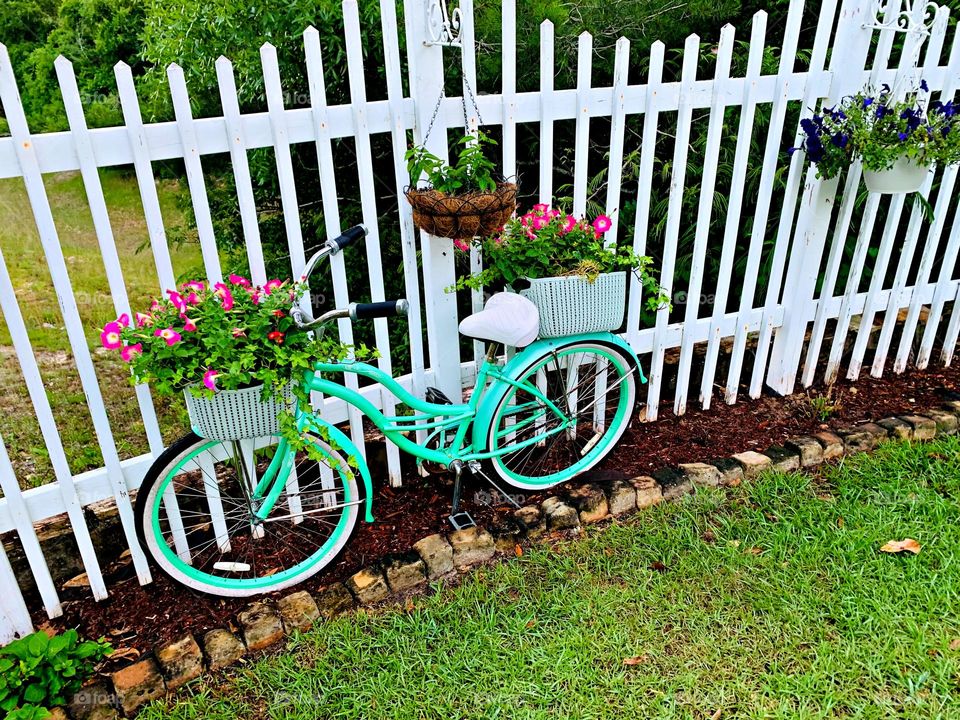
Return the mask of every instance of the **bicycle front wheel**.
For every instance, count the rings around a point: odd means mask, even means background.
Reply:
[[[492,468],[501,479],[516,487],[534,490],[546,488],[573,478],[594,466],[611,450],[629,425],[636,397],[636,378],[632,359],[616,346],[587,342],[573,342],[537,359],[516,377],[520,387],[512,387],[498,403],[488,435],[487,448],[499,454],[491,459]]]
[[[303,433],[305,449],[296,452],[278,437],[232,442],[213,441],[190,433],[167,449],[148,471],[137,497],[137,525],[141,541],[153,561],[172,579],[193,589],[222,596],[247,596],[282,589],[308,578],[333,561],[347,543],[355,529],[361,501],[354,475],[343,455],[315,435]],[[271,511],[263,521],[255,514],[264,500],[253,491],[273,463],[291,468],[278,476],[285,486]]]

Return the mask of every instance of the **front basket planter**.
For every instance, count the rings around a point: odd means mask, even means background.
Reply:
[[[188,389],[184,393],[192,429],[201,437],[223,441],[246,439],[279,434],[279,415],[285,408],[289,409],[293,402],[292,389],[288,386],[283,392],[284,404],[272,396],[266,400],[262,400],[263,386],[258,385],[248,388],[218,391],[211,397],[195,397]]]
[[[917,164],[911,158],[903,157],[896,161],[891,168],[881,171],[864,170],[864,178],[867,189],[872,192],[879,193],[910,193],[919,191],[929,171],[928,166]]]
[[[510,182],[500,182],[493,193],[474,192],[457,195],[447,195],[431,188],[408,188],[405,194],[413,209],[414,224],[426,233],[440,237],[455,239],[492,236],[500,230],[516,210],[517,184]]]
[[[536,279],[530,279],[530,288],[522,290],[520,294],[530,300],[537,306],[540,316],[540,336],[547,338],[584,333],[616,330],[622,325],[624,317],[627,271],[599,274],[592,282],[584,276],[576,275]]]

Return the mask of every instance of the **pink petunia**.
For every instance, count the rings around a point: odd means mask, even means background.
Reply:
[[[235,327],[232,331],[232,337],[246,337],[246,332],[243,328]]]
[[[186,310],[186,303],[180,293],[172,290],[168,290],[167,293],[171,302],[178,311],[182,313]]]
[[[528,213],[521,217],[521,226],[527,226],[531,224],[535,216],[531,213]]]
[[[262,295],[260,290],[256,288],[246,288],[248,294],[251,300],[255,305],[259,305],[263,296]]]
[[[574,230],[577,224],[577,219],[572,215],[567,215],[562,226],[561,231],[563,233],[568,233]]]
[[[208,389],[212,391],[216,391],[216,379],[220,373],[217,370],[209,369],[203,374],[203,385]]]
[[[135,312],[136,325],[139,329],[147,325],[153,325],[153,315],[146,313]]]
[[[197,305],[200,303],[200,299],[196,292],[190,292],[185,299],[185,302],[190,305]]]
[[[250,282],[247,278],[234,274],[229,274],[228,279],[231,284],[238,285],[244,287],[250,287]]]
[[[161,307],[160,303],[157,299],[153,299],[150,308],[151,311],[154,312],[158,311]]]
[[[549,211],[548,216],[552,219],[554,219],[561,216],[562,212],[558,209],[553,209]]]
[[[265,284],[263,288],[265,294],[270,295],[274,290],[278,289],[284,285],[283,281],[276,279],[272,279]]]
[[[220,298],[222,306],[225,311],[228,311],[232,309],[234,304],[233,296],[229,288],[222,283],[217,283],[214,287],[214,294]]]
[[[154,336],[159,337],[165,340],[168,346],[172,346],[181,340],[181,335],[175,331],[171,327],[155,330]]]
[[[122,328],[118,322],[114,321],[105,325],[101,334],[101,341],[104,348],[112,350],[120,349],[122,346],[121,334]]]
[[[198,329],[195,321],[188,317],[184,316],[184,332],[194,332]]]
[[[142,353],[142,344],[140,343],[124,346],[121,350],[121,358],[126,362],[131,362],[134,357]]]
[[[593,228],[598,235],[602,235],[611,229],[612,225],[612,221],[607,215],[599,215],[592,223]]]
[[[546,214],[549,210],[549,205],[543,203],[539,203],[533,206],[533,212],[540,214]]]
[[[550,222],[547,218],[543,216],[538,216],[533,219],[532,226],[535,230],[539,230],[544,228]]]
[[[116,322],[124,328],[129,327],[130,323],[130,316],[126,313],[122,313],[118,318]]]
[[[455,239],[454,242],[454,246],[458,249],[464,252],[468,252],[470,248],[469,247],[468,243],[461,239]]]
[[[182,287],[199,293],[205,291],[205,286],[203,282],[197,280],[186,282]]]

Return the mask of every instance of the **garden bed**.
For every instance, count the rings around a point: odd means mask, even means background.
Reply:
[[[592,475],[597,479],[631,478],[683,463],[720,458],[749,449],[761,450],[781,444],[786,438],[940,405],[944,400],[960,398],[960,368],[948,368],[861,379],[854,385],[843,380],[835,385],[831,398],[838,407],[824,423],[816,414],[818,391],[781,398],[766,396],[729,405],[717,400],[709,411],[692,410],[682,417],[674,417],[668,403],[661,408],[661,421],[634,424],[613,454]],[[86,637],[104,636],[124,652],[123,663],[187,632],[201,634],[207,629],[228,625],[248,601],[194,594],[158,574],[151,585],[139,586],[129,564],[121,564],[108,578],[111,595],[107,601],[94,602],[87,587],[64,590],[63,616],[50,622],[40,610],[33,615],[36,625],[52,624],[55,628],[76,627]],[[354,539],[335,565],[301,585],[310,592],[346,578],[391,553],[407,552],[414,542],[432,533],[448,531],[450,491],[443,476],[419,478],[411,465],[405,475],[405,486],[398,490],[379,483],[374,504],[375,523],[361,525]],[[492,509],[478,502],[488,487],[469,482],[464,494],[466,507],[480,524],[487,524],[508,507]],[[524,503],[538,502],[542,496],[525,495]]]

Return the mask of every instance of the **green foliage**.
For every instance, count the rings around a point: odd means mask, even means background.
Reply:
[[[49,715],[48,708],[65,704],[92,673],[96,664],[111,652],[110,646],[102,641],[80,641],[76,630],[70,629],[51,638],[41,630],[0,648],[0,709],[10,718],[21,720],[39,720]]]
[[[455,164],[448,164],[422,146],[416,146],[409,149],[405,155],[411,184],[415,185],[423,175],[433,189],[448,195],[454,195],[472,192],[495,192],[496,182],[493,176],[495,164],[485,156],[485,146],[496,145],[495,141],[482,132],[478,132],[477,136],[466,135],[457,142],[459,153]]]
[[[836,107],[830,108],[801,121],[804,137],[801,147],[807,154],[809,160],[816,164],[818,177],[835,178],[856,158],[861,159],[866,170],[885,171],[901,158],[908,158],[921,165],[960,163],[960,117],[952,101],[931,103],[928,113],[915,93],[900,101],[894,101],[889,86],[884,85],[880,92],[867,90],[845,99]],[[921,92],[927,92],[926,82],[921,81]]]
[[[500,236],[476,241],[483,254],[485,269],[479,273],[460,277],[455,288],[501,287],[525,280],[568,275],[582,275],[592,282],[599,274],[632,269],[641,281],[648,297],[648,307],[654,309],[669,302],[651,271],[651,258],[634,254],[628,247],[609,248],[604,245],[603,236],[611,227],[611,219],[601,214],[591,223],[538,203],[529,214],[509,220]]]
[[[106,325],[101,338],[104,348],[118,350],[130,364],[133,382],[150,382],[160,394],[171,395],[188,388],[196,395],[211,395],[214,390],[230,390],[264,384],[266,394],[280,391],[292,381],[298,381],[319,360],[337,360],[345,357],[350,348],[331,338],[325,338],[298,328],[290,314],[291,304],[306,288],[277,280],[270,281],[262,288],[254,287],[244,278],[231,274],[230,285],[219,283],[210,288],[198,280],[184,284],[179,292],[167,290],[168,299],[154,301],[148,312],[136,314],[135,322],[124,316]]]

